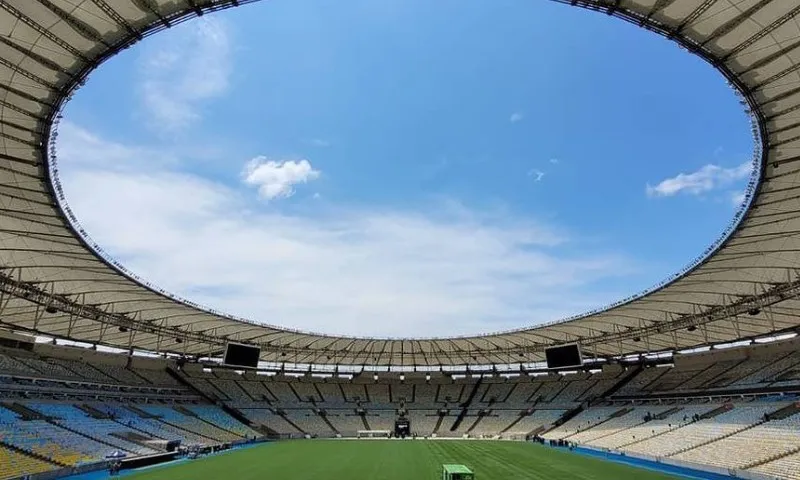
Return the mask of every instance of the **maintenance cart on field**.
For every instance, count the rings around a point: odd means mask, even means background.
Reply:
[[[475,477],[473,472],[467,467],[463,465],[451,464],[444,464],[442,473],[442,480],[474,480]]]

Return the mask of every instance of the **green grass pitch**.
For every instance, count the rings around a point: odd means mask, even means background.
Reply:
[[[200,479],[225,480],[441,480],[441,464],[450,463],[464,464],[476,472],[476,480],[664,480],[676,477],[532,444],[519,442],[469,441],[454,441],[318,440],[298,440],[272,443],[186,462],[178,465],[154,468],[126,477],[131,480],[196,480]]]

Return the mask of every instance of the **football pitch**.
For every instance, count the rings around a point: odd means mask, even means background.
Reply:
[[[185,462],[172,466],[159,467],[125,476],[129,480],[189,480],[208,479],[265,480],[441,480],[441,465],[449,463],[464,464],[475,472],[477,480],[614,480],[624,479],[647,480],[662,480],[679,478],[669,475],[619,464],[542,446],[519,442],[474,441],[439,441],[331,440],[299,440],[271,443]]]

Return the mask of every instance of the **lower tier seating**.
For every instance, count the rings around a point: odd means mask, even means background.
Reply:
[[[0,480],[41,473],[53,470],[57,468],[57,466],[38,459],[31,456],[19,453],[0,445]]]
[[[777,478],[791,480],[800,480],[800,452],[794,454],[754,467],[751,471],[758,473],[773,476]]]

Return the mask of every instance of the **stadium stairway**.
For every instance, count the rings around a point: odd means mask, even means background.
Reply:
[[[309,434],[305,430],[301,428],[287,416],[285,411],[281,409],[275,410],[278,415],[290,425],[298,431],[303,433],[304,434]]]
[[[698,417],[702,420],[705,419],[709,419],[729,411],[734,407],[730,404],[726,403],[719,407],[701,415]]]
[[[12,411],[20,416],[22,420],[48,420],[44,415],[21,404],[14,402],[4,402],[0,404],[2,407]]]
[[[684,409],[682,408],[684,407],[674,407],[658,414],[652,416],[653,421],[654,420],[661,420],[666,418]]]
[[[372,430],[370,426],[366,417],[366,413],[362,412],[358,414],[361,418],[365,430]]]
[[[460,405],[461,409],[459,414],[450,428],[450,431],[456,431],[460,426],[466,416],[468,412],[468,409],[474,400],[479,390],[482,383],[482,378],[478,378],[466,400]]]
[[[554,430],[581,413],[585,410],[585,406],[583,404],[576,407],[571,410],[566,411],[559,419],[552,423],[551,427],[545,429],[540,432],[540,434],[544,434]]]
[[[340,433],[336,427],[331,423],[327,416],[327,412],[321,409],[318,409],[314,411],[316,412],[316,413],[331,430],[336,434],[340,434]]]
[[[474,422],[470,425],[466,432],[468,434],[472,432],[487,415],[487,412],[486,412],[482,410],[480,411],[479,411],[478,415]]]
[[[85,413],[92,418],[96,419],[105,420],[114,420],[111,416],[94,408],[87,404],[72,404],[77,408]]]
[[[505,433],[511,429],[519,423],[524,417],[528,415],[528,413],[523,411],[524,412],[520,412],[519,416],[514,420],[506,427],[499,432],[501,435]]]
[[[197,420],[201,421],[210,426],[228,433],[232,435],[244,438],[241,434],[224,427],[221,425],[210,421],[202,416],[195,413],[183,407],[176,407],[175,410],[186,415],[195,417]],[[246,422],[245,426],[249,426]],[[187,414],[183,411],[188,412]]]
[[[199,418],[197,414],[194,412],[180,405],[175,405],[177,406],[173,406],[173,410],[174,410],[186,416],[194,417]]]
[[[159,416],[150,413],[140,409],[132,405],[126,405],[123,407],[137,415],[142,418],[149,419],[159,419]]]
[[[781,420],[787,418],[796,414],[800,413],[800,402],[795,402],[775,412],[769,414],[769,420]]]
[[[613,385],[605,391],[600,393],[598,396],[600,398],[609,398],[625,386],[632,380],[638,376],[643,369],[643,365],[638,365],[631,371],[629,371],[628,374],[623,374],[618,382]]]
[[[438,418],[434,428],[432,432],[432,434],[438,434],[438,432],[445,417],[445,415],[440,412],[438,415]]]
[[[569,435],[565,436],[564,439],[568,439],[573,436],[578,434],[582,434],[608,422],[613,419],[626,415],[636,409],[631,407],[626,407],[614,412],[603,420],[597,423],[593,424],[589,427]],[[618,433],[620,430],[616,430],[608,433],[608,434],[597,437],[592,438],[593,441],[606,436]]]
[[[200,437],[207,439],[215,443],[219,443],[219,440],[208,435],[197,432],[184,426],[179,425],[166,420],[162,417],[157,419],[158,421],[170,426],[181,431],[189,433],[194,435]]]
[[[242,412],[235,408],[223,403],[218,405],[223,411],[241,423],[251,428],[255,428],[253,422],[242,413]]]

